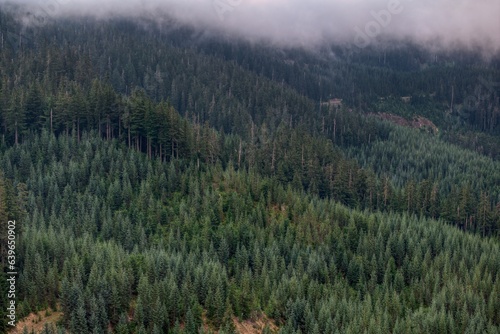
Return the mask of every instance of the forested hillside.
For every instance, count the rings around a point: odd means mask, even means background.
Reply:
[[[44,131],[42,136],[3,153],[2,165],[5,170],[12,168],[12,161],[24,161],[11,171],[15,179],[26,182],[30,191],[26,201],[29,212],[23,232],[19,265],[23,270],[19,280],[21,314],[60,303],[64,316],[62,325],[73,333],[104,332],[110,322],[118,333],[180,331],[195,333],[205,318],[210,328],[231,332],[233,316],[248,318],[254,310],[261,310],[274,319],[283,332],[389,332],[485,332],[498,330],[499,249],[497,240],[468,235],[439,222],[401,215],[362,212],[348,209],[340,204],[284,188],[272,180],[251,172],[238,172],[231,166],[223,170],[220,165],[202,167],[180,161],[160,163],[130,149],[126,154],[122,145],[87,135],[80,139],[55,138]]]
[[[17,320],[42,310],[62,311],[62,319],[44,329],[44,333],[235,333],[241,320],[268,319],[263,333],[498,333],[500,329],[500,150],[500,59],[481,60],[472,52],[432,52],[410,43],[356,50],[336,45],[315,50],[285,49],[213,36],[167,18],[160,23],[147,19],[59,18],[41,26],[26,26],[16,18],[23,8],[0,6],[0,172],[0,226],[2,266],[5,275],[7,220],[16,219]],[[0,332],[7,330],[6,305],[2,304]],[[432,126],[407,126],[423,120]],[[0,277],[2,290],[8,289],[5,277]],[[391,120],[405,119],[404,127]]]

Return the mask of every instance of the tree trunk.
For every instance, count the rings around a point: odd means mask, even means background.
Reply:
[[[17,147],[18,143],[18,134],[17,119],[15,122],[15,144]]]
[[[241,162],[242,148],[242,141],[241,138],[239,143],[238,158],[238,168],[242,167],[241,166]]]
[[[131,146],[131,134],[130,127],[129,125],[128,132],[128,147],[130,150]]]
[[[334,144],[336,141],[336,118],[334,118],[334,128],[333,130],[334,134],[333,138],[334,136]]]
[[[275,148],[276,144],[274,141],[273,146],[272,156],[271,165],[271,170],[274,175],[275,165]]]

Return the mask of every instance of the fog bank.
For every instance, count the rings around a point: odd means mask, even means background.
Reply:
[[[496,0],[314,0],[307,1],[299,0],[16,0],[17,4],[28,4],[39,15],[44,15],[50,18],[64,15],[91,15],[99,17],[118,16],[134,17],[143,16],[153,17],[167,14],[181,23],[193,25],[201,28],[254,40],[264,40],[284,46],[300,46],[311,47],[331,42],[349,43],[359,48],[375,43],[383,37],[410,40],[424,45],[430,43],[444,47],[458,46],[470,48],[481,48],[489,52],[498,52],[500,48],[500,1]]]

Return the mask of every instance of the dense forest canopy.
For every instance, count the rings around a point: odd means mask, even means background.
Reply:
[[[265,322],[262,333],[498,333],[500,326],[500,100],[500,57],[485,60],[472,51],[432,51],[410,42],[391,42],[356,50],[344,45],[325,45],[317,49],[285,48],[214,36],[166,18],[161,24],[148,19],[75,17],[50,20],[41,26],[27,26],[15,18],[20,8],[0,5],[0,231],[3,268],[0,287],[6,290],[5,244],[8,220],[17,221],[17,321],[31,313],[49,310],[60,315],[55,324],[45,326],[44,333],[235,333],[243,321]],[[0,331],[7,331],[6,304],[2,304]]]

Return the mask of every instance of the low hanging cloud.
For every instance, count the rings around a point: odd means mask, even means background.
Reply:
[[[448,47],[480,48],[491,53],[500,51],[500,0],[302,0],[16,0],[16,2],[30,5],[43,15],[54,17],[61,15],[92,15],[105,18],[109,16],[148,17],[163,17],[167,15],[182,23],[225,34],[231,34],[253,40],[263,40],[283,46],[300,46],[313,47],[332,42],[345,43],[362,48],[386,38],[410,40],[421,44]]]

